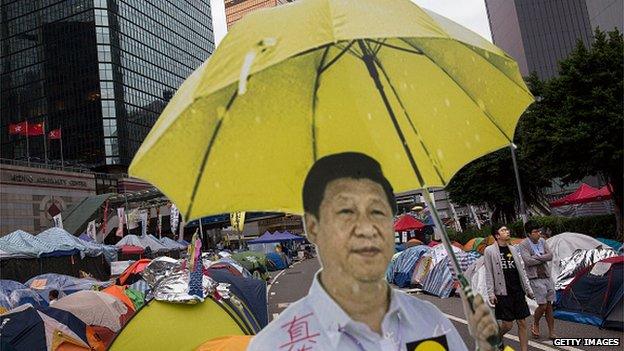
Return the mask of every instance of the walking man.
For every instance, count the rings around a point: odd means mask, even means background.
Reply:
[[[484,262],[486,270],[486,283],[489,301],[495,306],[495,313],[496,319],[500,320],[499,331],[501,337],[512,329],[514,320],[518,327],[518,334],[522,351],[528,350],[528,336],[525,318],[531,315],[525,297],[533,298],[533,293],[527,277],[521,255],[516,248],[508,244],[510,237],[510,230],[502,225],[494,234],[496,242],[485,249],[484,256]]]
[[[555,292],[554,283],[551,278],[547,262],[551,261],[553,257],[552,253],[548,248],[544,239],[541,237],[542,233],[541,229],[535,224],[530,221],[525,226],[527,237],[519,246],[520,252],[526,267],[526,272],[538,306],[534,313],[534,320],[531,329],[531,333],[534,338],[540,338],[539,322],[544,314],[547,322],[549,334],[549,338],[554,338],[554,327],[553,304],[555,297]]]

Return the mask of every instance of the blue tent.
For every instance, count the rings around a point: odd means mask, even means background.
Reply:
[[[218,282],[226,283],[230,284],[230,291],[242,300],[249,308],[261,328],[265,327],[268,323],[267,301],[266,294],[266,283],[260,280],[252,278],[246,278],[235,276],[223,270],[207,268],[207,274],[213,279]]]
[[[111,282],[101,282],[94,279],[82,278],[77,278],[61,274],[52,273],[48,273],[36,276],[27,281],[25,285],[36,291],[47,301],[50,290],[58,290],[60,294],[60,297],[82,290],[91,290],[95,287],[100,288],[106,287],[112,284]]]
[[[35,291],[28,288],[24,285],[18,282],[10,280],[0,280],[0,305],[6,309],[9,310],[28,303],[34,306],[47,306],[48,304],[46,300],[42,298],[42,296]]]
[[[393,264],[392,271],[390,272],[391,282],[402,288],[410,285],[411,278],[415,265],[419,258],[430,250],[430,248],[424,245],[419,245],[408,248],[401,252]]]
[[[622,243],[615,240],[604,238],[597,238],[595,239],[606,245],[612,248],[617,251],[621,248],[623,244]]]
[[[277,252],[266,253],[267,259],[268,259],[272,262],[277,270],[282,270],[288,268],[288,267],[282,258]]]
[[[604,328],[624,330],[624,256],[614,256],[598,262],[580,271],[569,285],[561,292],[556,304],[555,317],[559,319],[598,326]]]
[[[286,241],[302,241],[306,239],[300,236],[294,235],[286,231],[284,232],[279,232],[271,233],[267,231],[264,234],[257,238],[248,242],[250,244],[274,243]]]

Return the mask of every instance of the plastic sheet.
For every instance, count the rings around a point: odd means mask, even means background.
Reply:
[[[598,248],[586,250],[580,249],[575,250],[571,257],[570,256],[561,260],[561,270],[555,281],[555,286],[556,290],[565,289],[572,281],[578,272],[587,267],[606,258],[618,255],[615,251],[609,248]]]

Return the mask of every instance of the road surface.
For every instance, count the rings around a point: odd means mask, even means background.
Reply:
[[[291,303],[306,295],[316,272],[321,267],[317,259],[309,259],[295,264],[288,269],[282,271],[272,272],[272,280],[268,288],[269,320],[273,319]],[[469,348],[472,348],[472,340],[469,334],[460,299],[455,297],[444,299],[424,294],[417,294],[416,297],[429,301],[436,305],[453,323]],[[624,339],[624,334],[620,332],[600,329],[593,326],[555,320],[556,332],[558,336],[578,338],[591,337],[620,338],[621,343]],[[531,340],[529,350],[553,351],[564,350],[570,351],[589,350],[621,350],[623,347],[590,347],[586,346],[566,347],[559,347],[553,346],[552,341],[543,338],[539,340]],[[504,342],[515,350],[519,350],[516,326],[505,337]],[[548,329],[542,320],[541,329],[543,333]],[[531,321],[531,316],[527,321]]]

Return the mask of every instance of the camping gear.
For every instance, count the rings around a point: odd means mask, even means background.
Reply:
[[[255,277],[259,279],[266,280],[269,278],[268,271],[266,254],[262,253],[255,252],[249,251],[242,251],[244,252],[234,253],[229,257],[234,260],[244,268],[250,272]]]
[[[83,290],[90,290],[94,289],[98,290],[112,284],[108,281],[104,282],[89,278],[77,278],[65,275],[53,273],[48,273],[33,277],[25,283],[26,286],[37,292],[48,302],[48,295],[51,290],[55,290],[59,291],[59,296],[62,297]]]
[[[131,285],[124,290],[124,292],[128,298],[132,301],[133,305],[133,309],[136,311],[142,307],[145,303],[146,292],[132,288]]]
[[[73,249],[67,250],[59,250],[52,245],[37,238],[31,234],[20,230],[17,230],[0,238],[0,249],[13,257],[54,257],[65,256],[74,254],[77,251]]]
[[[105,327],[89,325],[86,329],[87,338],[90,346],[96,351],[107,351],[110,344],[115,337],[116,333],[109,329]]]
[[[424,187],[424,200],[428,207],[434,209],[429,188],[446,185],[457,171],[471,161],[492,151],[511,144],[518,119],[533,99],[514,60],[498,48],[473,32],[435,13],[423,10],[410,1],[346,0],[302,0],[289,5],[249,14],[231,30],[211,57],[184,82],[145,139],[129,168],[129,173],[158,187],[173,200],[188,220],[213,214],[262,209],[303,214],[300,192],[307,170],[319,157],[345,151],[363,152],[379,161],[396,193]],[[460,270],[439,215],[433,210],[432,215],[456,270]],[[467,281],[460,275],[461,285],[468,290]],[[289,104],[265,103],[287,99]],[[184,169],[183,175],[173,169]],[[238,138],[243,130],[246,138]]]
[[[194,304],[178,304],[152,300],[131,319],[115,339],[110,347],[110,351],[123,350],[193,350],[207,340],[226,335],[245,335],[235,314],[210,298],[208,298],[201,302]]]
[[[558,290],[565,289],[576,276],[578,272],[591,265],[602,260],[610,257],[617,256],[616,252],[610,248],[598,248],[588,250],[578,249],[569,257],[562,259],[560,264],[561,268],[560,274],[556,277],[552,277],[555,283],[555,289]]]
[[[186,249],[188,246],[188,244],[184,244],[184,243],[180,241],[176,241],[168,237],[163,237],[159,240],[163,245],[171,249],[175,249],[182,250]]]
[[[209,266],[210,269],[219,270],[223,270],[234,276],[238,276],[242,277],[243,275],[242,273],[231,264],[226,262],[216,262]]]
[[[611,329],[624,330],[624,256],[615,256],[600,261],[580,271],[562,293],[557,302],[554,315],[556,318],[580,323],[589,324]]]
[[[415,265],[419,258],[428,252],[429,252],[429,248],[423,245],[407,248],[403,251],[400,254],[396,259],[393,265],[393,270],[391,273],[391,280],[388,281],[395,284],[401,288],[406,287],[410,285],[411,276]]]
[[[267,302],[266,290],[267,290],[265,282],[251,278],[245,278],[238,276],[234,276],[222,270],[208,268],[205,273],[214,280],[220,283],[226,283],[230,284],[229,289],[233,293],[246,304],[251,311],[258,322],[261,328],[265,327],[268,323]]]
[[[618,250],[622,247],[623,243],[612,239],[603,238],[600,237],[595,239],[599,241],[602,243],[606,246],[608,246],[617,251]]]
[[[35,291],[30,289],[26,286],[18,282],[10,280],[0,280],[0,305],[6,310],[10,310],[24,304],[30,304],[36,307],[41,306],[47,306],[48,304],[46,300],[42,298],[42,296]]]
[[[247,335],[236,335],[232,336],[225,336],[212,339],[202,344],[194,350],[196,351],[245,351],[247,348],[253,336]]]
[[[562,268],[561,263],[562,259],[569,257],[578,249],[583,249],[587,250],[605,246],[601,242],[587,235],[569,232],[565,232],[553,236],[547,239],[546,242],[550,250],[553,254],[553,259],[550,264],[551,270],[551,276],[554,279],[559,276]]]
[[[1,340],[3,349],[22,351],[43,350],[53,351],[66,349],[79,350],[90,350],[89,345],[67,326],[55,319],[29,305],[23,305],[7,313],[0,316],[0,324],[2,327]]]
[[[290,233],[286,231],[282,232],[277,231],[274,233],[267,232],[255,239],[248,241],[248,244],[271,243],[275,243],[287,241],[304,241],[305,238]]]
[[[409,215],[401,215],[395,222],[393,227],[395,232],[399,232],[417,230],[421,230],[425,228],[425,224],[413,217]]]
[[[137,256],[138,256],[138,259],[141,259],[141,257],[145,252],[145,251],[142,247],[133,245],[120,245],[122,246],[118,246],[122,255],[124,255],[124,257]]]
[[[117,279],[117,283],[120,285],[128,285],[132,284],[138,280],[142,279],[141,272],[148,266],[151,261],[150,259],[140,259],[129,266],[124,271]]]
[[[69,311],[88,325],[102,326],[110,329],[114,332],[118,332],[127,320],[132,311],[126,307],[123,302],[108,294],[96,291],[80,291],[73,294],[60,298],[54,305],[55,308]]]

